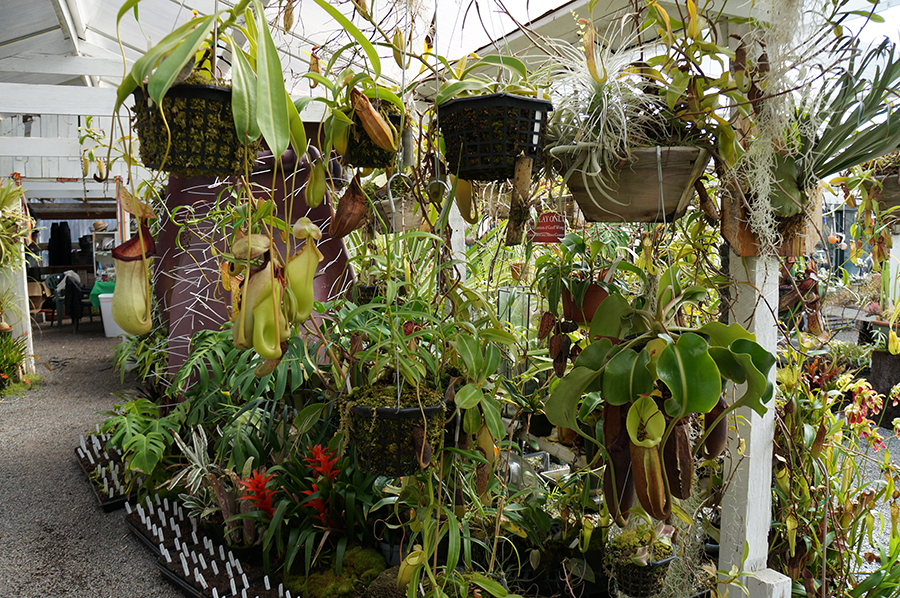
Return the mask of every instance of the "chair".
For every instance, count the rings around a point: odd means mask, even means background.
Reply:
[[[60,315],[66,305],[66,297],[60,292],[58,287],[65,274],[53,274],[46,277],[44,281],[54,298],[54,320],[58,323],[61,319]],[[93,321],[93,316],[92,307],[89,296],[90,289],[85,287],[70,279],[66,284],[66,291],[70,290],[68,285],[72,285],[74,289],[78,292],[78,300],[82,308],[86,308],[91,322]],[[71,302],[67,311],[73,322],[74,327],[73,332],[77,332],[81,314],[76,317],[76,308]]]
[[[52,327],[53,322],[58,322],[63,309],[63,299],[57,291],[57,288],[64,275],[60,273],[58,274],[52,274],[45,277],[44,282],[47,288],[54,300],[53,316]]]

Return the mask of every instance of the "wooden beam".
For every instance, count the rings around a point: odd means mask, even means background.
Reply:
[[[0,157],[80,157],[82,148],[77,138],[52,138],[30,137],[0,137]]]
[[[24,179],[22,185],[27,199],[46,199],[69,198],[80,199],[84,198],[93,199],[114,199],[116,195],[115,184],[111,181],[107,183],[98,183],[94,181],[61,181]]]
[[[34,218],[40,220],[67,220],[88,219],[92,220],[103,219],[116,219],[116,202],[54,203],[29,202],[28,206]]]
[[[15,114],[38,114],[85,115],[111,115],[115,106],[116,90],[112,88],[94,88],[71,86],[36,85],[9,83],[0,83],[0,113]]]
[[[32,73],[83,76],[94,76],[121,77],[123,69],[121,61],[83,56],[67,56],[33,53],[26,53],[0,60],[0,72],[19,73]]]

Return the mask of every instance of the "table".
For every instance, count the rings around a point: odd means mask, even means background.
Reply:
[[[100,294],[113,293],[115,286],[115,282],[106,282],[97,280],[94,284],[90,293],[90,299],[92,306],[98,309],[100,308],[99,296]]]

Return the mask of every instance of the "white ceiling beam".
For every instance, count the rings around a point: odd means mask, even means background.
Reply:
[[[26,198],[33,199],[87,198],[91,199],[116,198],[116,188],[114,182],[98,183],[94,181],[65,181],[59,182],[52,180],[35,180],[23,179],[22,184]]]
[[[111,115],[116,102],[116,90],[112,88],[21,84],[9,83],[0,83],[0,113],[15,114],[97,115]]]
[[[69,7],[65,0],[50,0],[58,19],[60,26],[72,45],[72,48],[75,54],[80,54],[80,50],[79,43],[84,34],[83,30],[79,31],[75,26]],[[94,84],[90,76],[84,75],[81,77],[85,86],[92,87]]]
[[[77,138],[53,138],[31,137],[0,137],[0,157],[80,157],[82,149]]]
[[[66,56],[32,53],[28,53],[0,60],[0,72],[19,73],[32,73],[83,76],[105,76],[110,77],[121,76],[123,68],[121,62],[111,59],[97,58],[82,56]]]

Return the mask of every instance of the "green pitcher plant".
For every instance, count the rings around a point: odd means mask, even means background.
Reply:
[[[738,323],[709,322],[695,329],[673,325],[674,317],[683,308],[704,299],[709,289],[695,284],[683,288],[673,267],[661,276],[654,313],[645,307],[645,296],[631,304],[621,294],[613,293],[600,306],[590,326],[591,343],[581,353],[570,371],[562,378],[546,402],[545,413],[553,424],[573,429],[600,446],[605,459],[604,492],[609,511],[618,524],[624,525],[635,497],[646,512],[658,519],[667,519],[675,506],[673,499],[690,497],[694,454],[701,450],[709,458],[715,458],[724,448],[727,435],[726,414],[739,407],[750,407],[762,415],[775,390],[769,375],[776,358],[755,341],[755,337]],[[691,450],[687,418],[692,414],[704,414],[704,434]],[[724,399],[723,384],[726,380],[745,385],[745,393],[729,405]]]

